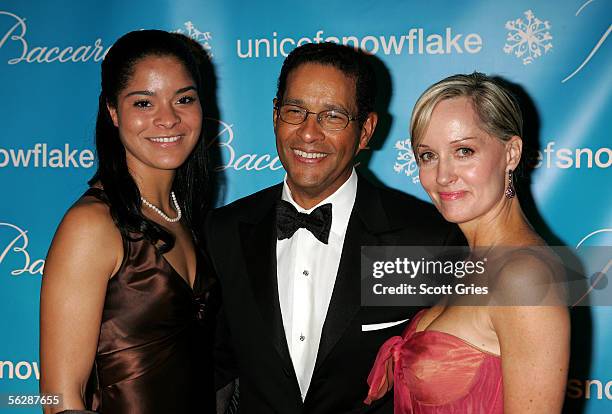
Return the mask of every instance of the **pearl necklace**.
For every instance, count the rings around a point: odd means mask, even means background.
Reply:
[[[171,197],[174,207],[177,212],[177,216],[175,218],[171,218],[164,213],[163,211],[153,204],[151,203],[142,196],[141,197],[143,204],[151,209],[156,213],[162,217],[166,221],[172,223],[178,222],[182,217],[182,212],[176,198],[174,192],[171,192]]]

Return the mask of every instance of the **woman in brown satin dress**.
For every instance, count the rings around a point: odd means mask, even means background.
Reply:
[[[62,395],[62,405],[46,408],[48,414],[66,410],[91,410],[102,413],[212,413],[214,409],[211,356],[211,336],[207,310],[211,282],[203,279],[198,232],[207,208],[206,156],[202,133],[202,82],[193,45],[183,36],[155,30],[130,32],[118,40],[102,62],[102,84],[96,128],[98,170],[90,182],[90,189],[68,210],[55,235],[46,261],[41,296],[41,392]]]

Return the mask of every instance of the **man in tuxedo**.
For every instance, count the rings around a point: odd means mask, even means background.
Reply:
[[[210,264],[221,283],[223,306],[220,314],[216,362],[220,387],[238,375],[241,413],[392,413],[392,395],[369,406],[363,404],[368,389],[367,377],[379,347],[389,337],[401,334],[404,323],[380,330],[362,330],[362,326],[405,320],[412,316],[414,309],[387,307],[362,307],[360,303],[360,247],[370,245],[442,245],[454,232],[431,205],[394,190],[377,188],[354,170],[354,157],[366,147],[376,128],[377,115],[374,111],[375,78],[367,56],[353,49],[330,43],[299,46],[286,59],[281,70],[273,111],[273,121],[278,154],[287,174],[283,182],[213,211],[208,218],[205,233]]]

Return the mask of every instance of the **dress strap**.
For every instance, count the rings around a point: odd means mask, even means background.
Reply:
[[[401,336],[405,339],[407,339],[412,336],[416,332],[417,326],[420,320],[421,320],[427,309],[428,308],[422,309],[412,318],[412,319],[408,324],[404,330]]]

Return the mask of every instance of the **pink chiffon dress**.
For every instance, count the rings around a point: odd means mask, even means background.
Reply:
[[[394,414],[400,414],[494,414],[503,413],[503,391],[501,361],[500,357],[480,349],[456,336],[439,331],[427,330],[416,332],[416,327],[424,312],[423,310],[414,317],[401,336],[392,337],[383,344],[379,351],[373,367],[368,378],[369,390],[366,404],[379,399],[393,387],[394,391]]]

